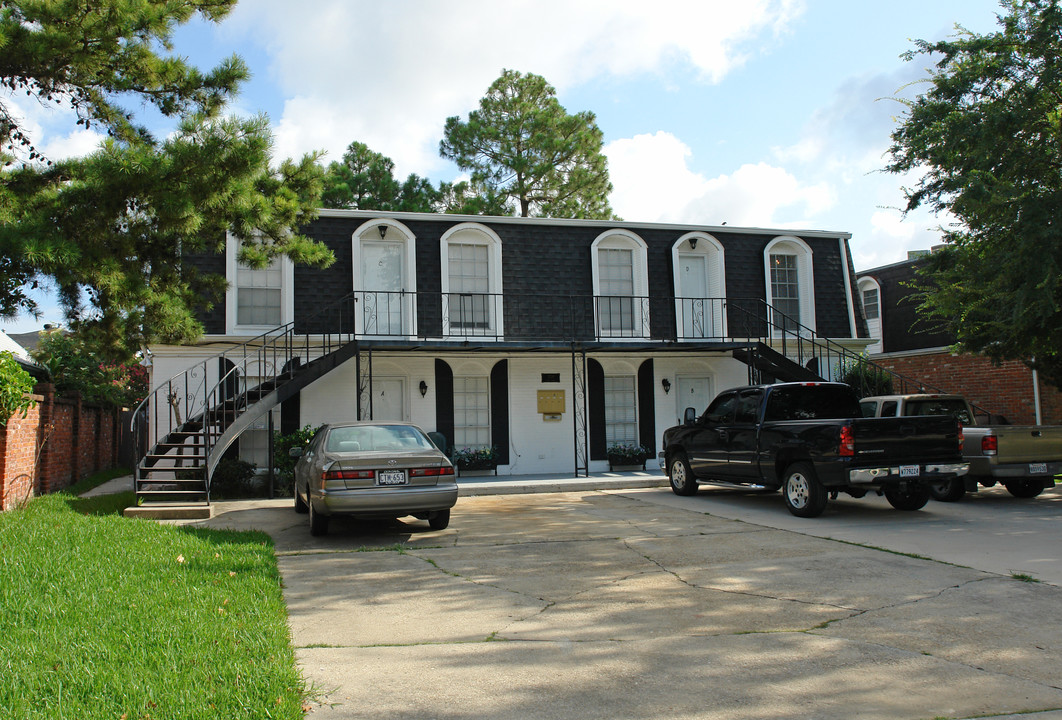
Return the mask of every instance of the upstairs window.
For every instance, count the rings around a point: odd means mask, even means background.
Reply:
[[[238,262],[239,239],[229,234],[226,245],[227,274],[230,284],[226,299],[227,332],[232,333],[257,333],[273,329],[292,321],[294,303],[292,295],[293,279],[293,265],[289,259],[283,256],[277,257],[263,269],[253,269]]]
[[[771,337],[775,337],[790,334],[812,335],[816,328],[812,251],[804,241],[796,237],[787,236],[777,238],[770,242],[764,250],[765,278],[767,293],[767,303],[771,309],[768,319]]]
[[[473,336],[501,336],[501,240],[494,232],[485,226],[473,223],[464,223],[451,229],[442,237],[441,246],[444,335]]]
[[[862,291],[862,299],[865,316],[867,320],[875,320],[879,318],[879,300],[878,289],[875,287],[867,288]]]
[[[619,337],[644,338],[649,336],[648,288],[647,273],[647,246],[640,237],[627,231],[615,230],[597,237],[592,246],[592,266],[596,328],[598,336],[614,338]]]

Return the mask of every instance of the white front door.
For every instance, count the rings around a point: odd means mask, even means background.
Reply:
[[[402,242],[363,241],[361,245],[363,297],[358,299],[362,304],[363,333],[374,335],[402,335],[406,333],[403,310],[406,300],[402,291],[406,288],[403,257],[405,248]]]
[[[374,378],[372,382],[372,416],[374,421],[408,421],[406,407],[405,380],[401,378]]]
[[[698,417],[702,414],[714,396],[712,390],[712,382],[710,376],[677,376],[675,397],[676,403],[676,424],[681,424],[686,407],[693,407]]]
[[[678,307],[681,338],[704,338],[713,336],[712,320],[714,315],[711,301],[707,299],[708,289],[707,257],[702,254],[678,253],[680,282]]]

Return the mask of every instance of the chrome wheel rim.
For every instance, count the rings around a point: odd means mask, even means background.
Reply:
[[[797,473],[790,476],[786,484],[786,496],[791,505],[796,508],[800,509],[806,506],[809,500],[809,485],[807,479],[801,474]]]
[[[676,462],[672,464],[671,473],[671,483],[673,487],[680,488],[684,486],[685,482],[685,468],[682,462]]]

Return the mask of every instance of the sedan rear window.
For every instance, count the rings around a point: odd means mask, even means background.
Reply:
[[[436,448],[426,436],[414,427],[398,425],[382,425],[378,426],[358,426],[333,428],[327,439],[325,449],[332,453],[402,450],[431,450]]]

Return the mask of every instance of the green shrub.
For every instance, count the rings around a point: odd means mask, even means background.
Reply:
[[[38,346],[32,353],[35,360],[50,369],[58,394],[80,393],[85,402],[101,404],[112,407],[135,407],[146,396],[148,389],[148,374],[146,368],[131,359],[127,362],[100,361],[101,353],[92,342],[60,329],[41,333]]]
[[[297,460],[289,455],[290,449],[294,447],[306,447],[319,428],[308,425],[289,434],[282,434],[278,432],[274,434],[274,466],[276,470],[276,484],[274,490],[274,496],[292,496],[294,488],[294,467]]]
[[[242,498],[254,496],[257,492],[257,477],[255,464],[247,461],[237,459],[233,460],[225,458],[219,461],[211,477],[210,488],[211,497],[222,499]]]
[[[6,426],[8,419],[16,412],[20,412],[22,417],[26,416],[28,410],[34,406],[35,402],[29,395],[33,391],[35,384],[31,375],[22,368],[9,351],[2,351],[0,355],[0,427]]]
[[[853,387],[860,398],[881,395],[888,395],[893,394],[893,379],[890,373],[879,366],[869,362],[860,360],[847,362],[843,365],[840,381]]]

